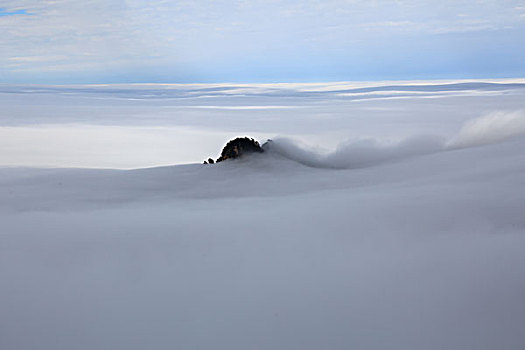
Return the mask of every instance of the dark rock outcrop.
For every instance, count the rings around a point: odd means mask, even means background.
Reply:
[[[244,137],[242,138],[237,138],[229,141],[224,147],[221,153],[221,155],[216,161],[217,163],[228,159],[235,159],[247,154],[256,153],[261,153],[265,151],[263,149],[257,141],[252,138]],[[211,158],[204,162],[204,164],[212,164],[215,162]]]
[[[243,138],[237,138],[228,142],[223,149],[220,156],[217,160],[218,163],[227,159],[235,159],[249,153],[260,153],[264,152],[260,145],[257,141],[252,138],[245,137]]]

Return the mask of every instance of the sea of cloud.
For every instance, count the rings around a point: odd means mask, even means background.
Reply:
[[[273,106],[291,102],[304,107],[284,110],[214,111],[210,114],[172,107],[177,113],[151,116],[152,122],[171,127],[189,119],[198,130],[197,116],[225,127],[217,133],[235,133],[251,117],[254,131],[273,139],[266,153],[213,165],[198,164],[204,156],[196,152],[193,164],[127,170],[8,167],[0,168],[0,348],[5,349],[294,349],[520,349],[524,348],[525,300],[525,215],[525,146],[523,102],[520,88],[494,95],[475,94],[453,97],[347,101],[329,97],[285,97],[285,91],[271,98]],[[32,106],[9,107],[3,115],[3,126],[17,129],[30,127],[54,126],[45,115],[54,111],[58,118],[80,110],[96,112],[94,102],[66,107],[69,98],[53,93],[42,97],[50,105],[39,114],[23,114]],[[138,116],[118,114],[134,109],[126,102],[122,110],[114,100],[97,111],[111,119],[108,125],[96,115],[88,119],[91,127],[109,130],[127,121],[139,129],[148,125],[146,111],[161,111],[149,100],[138,103]],[[265,96],[248,96],[252,106],[270,103]],[[338,140],[333,146],[323,142],[331,136]],[[185,143],[190,154],[194,144],[190,137]],[[87,125],[72,123],[70,131]],[[64,167],[73,158],[63,157]]]
[[[322,154],[351,152],[355,148],[370,152],[370,157],[381,158],[409,152],[410,144],[421,142],[424,150],[438,146],[439,138],[453,146],[463,142],[472,143],[467,133],[481,134],[480,128],[493,129],[488,119],[492,118],[502,138],[521,133],[523,128],[515,125],[522,120],[525,86],[521,79],[492,82],[434,82],[358,83],[229,85],[225,84],[200,84],[188,85],[166,84],[54,86],[0,86],[0,166],[118,168],[125,169],[199,162],[211,156],[215,158],[228,140],[236,136],[250,135],[263,142],[267,139],[288,139]],[[352,154],[355,162],[368,161],[359,156]],[[478,123],[477,127],[465,125],[474,120]],[[459,135],[462,126],[469,128]],[[479,118],[489,118],[482,123]]]

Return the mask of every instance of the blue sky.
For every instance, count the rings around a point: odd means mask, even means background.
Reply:
[[[22,9],[17,10],[13,11],[7,11],[3,8],[0,8],[0,17],[5,16],[22,15],[23,15],[27,14],[26,10]]]
[[[457,1],[312,0],[295,1],[285,0],[209,0],[177,1],[155,0],[66,0],[3,0],[0,11],[0,83],[101,83],[124,82],[259,82],[369,80],[525,77],[525,1],[485,0]]]

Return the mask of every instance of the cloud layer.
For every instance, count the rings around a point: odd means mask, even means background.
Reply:
[[[441,137],[429,135],[424,135],[407,138],[400,141],[387,143],[374,139],[368,139],[342,144],[334,152],[321,152],[304,147],[289,139],[276,139],[268,144],[268,150],[275,154],[311,167],[344,169],[353,168],[362,168],[411,157],[463,148],[473,147],[497,143],[525,135],[525,115],[523,111],[515,111],[513,112],[502,112],[492,113],[467,122],[461,129],[458,134],[448,139]]]

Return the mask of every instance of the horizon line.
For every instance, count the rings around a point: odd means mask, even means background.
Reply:
[[[297,81],[253,82],[237,82],[233,81],[213,82],[172,82],[168,83],[164,82],[125,82],[103,83],[19,83],[0,82],[0,85],[7,86],[59,86],[64,87],[87,86],[97,87],[110,86],[189,86],[194,85],[208,86],[212,85],[219,86],[272,86],[281,85],[285,86],[298,85],[308,85],[313,86],[317,85],[358,84],[376,84],[380,85],[393,83],[396,84],[412,84],[425,83],[430,84],[437,83],[446,84],[475,82],[498,83],[525,83],[525,75],[524,77],[502,78],[450,78],[428,79],[398,79],[364,80],[338,80],[316,81]]]

